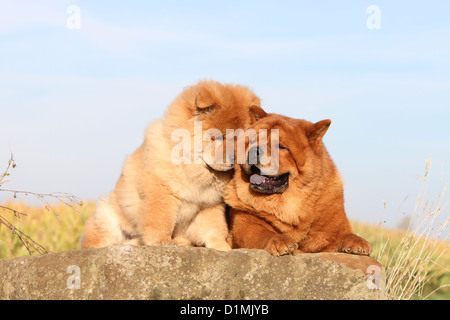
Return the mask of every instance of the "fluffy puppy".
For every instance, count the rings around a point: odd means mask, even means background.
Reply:
[[[255,137],[246,142],[245,161],[241,160],[236,168],[234,177],[227,186],[225,193],[225,201],[231,208],[229,212],[230,233],[228,241],[233,248],[264,249],[275,255],[280,255],[297,252],[305,253],[331,251],[367,255],[371,254],[371,246],[366,240],[354,234],[345,213],[344,204],[343,182],[335,165],[321,140],[331,124],[330,119],[314,123],[304,120],[290,118],[274,114],[270,114],[254,124],[250,129],[254,129]]]
[[[217,139],[226,134],[227,129],[244,129],[266,114],[260,107],[260,99],[248,88],[238,85],[223,84],[212,81],[202,81],[196,85],[186,88],[168,108],[163,118],[150,124],[146,130],[143,144],[132,154],[125,161],[121,175],[114,189],[107,198],[100,201],[92,218],[87,222],[81,241],[81,247],[102,247],[127,243],[137,245],[169,245],[174,244],[204,246],[221,250],[231,250],[226,238],[228,233],[223,196],[224,188],[232,176],[233,163],[228,161],[210,161],[216,156],[215,151],[220,150],[223,139]]]

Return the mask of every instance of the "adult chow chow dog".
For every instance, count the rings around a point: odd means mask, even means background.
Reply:
[[[251,138],[246,142],[245,161],[241,160],[241,165],[236,165],[234,178],[228,184],[225,191],[225,201],[231,208],[229,212],[229,224],[230,232],[228,241],[233,248],[247,248],[264,249],[274,255],[291,254],[295,252],[311,253],[315,252],[334,251],[364,255],[371,255],[371,246],[367,241],[354,234],[345,213],[344,207],[343,182],[321,139],[331,124],[331,120],[325,120],[315,123],[271,114],[252,125],[259,139]],[[279,162],[268,171],[269,155]],[[261,132],[266,132],[267,140],[261,142]],[[267,144],[265,151],[256,145]],[[252,154],[256,160],[251,162]],[[279,143],[272,143],[277,139]]]
[[[127,243],[137,245],[166,245],[171,244],[204,246],[221,250],[231,250],[226,240],[228,232],[223,197],[223,189],[232,176],[233,162],[229,164],[204,160],[204,151],[216,142],[215,148],[210,152],[212,158],[219,145],[225,145],[221,139],[213,140],[215,136],[225,135],[227,129],[246,128],[266,113],[261,109],[259,98],[247,88],[239,85],[225,85],[211,81],[202,81],[196,85],[186,88],[169,107],[162,119],[150,124],[146,131],[144,142],[124,163],[122,173],[114,189],[107,198],[99,202],[95,213],[87,223],[81,241],[81,247],[101,247]]]

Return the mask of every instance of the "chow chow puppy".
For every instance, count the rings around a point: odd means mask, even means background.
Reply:
[[[260,99],[246,87],[238,85],[226,85],[212,81],[201,81],[196,85],[186,88],[169,107],[162,119],[150,124],[146,130],[143,144],[132,154],[125,161],[121,175],[114,189],[107,198],[100,201],[94,214],[85,227],[81,242],[82,248],[91,247],[101,247],[122,244],[145,245],[195,245],[224,250],[231,250],[226,240],[228,233],[223,196],[224,187],[231,178],[234,165],[234,161],[213,161],[216,151],[226,144],[220,139],[214,139],[226,134],[226,129],[244,129],[266,114],[260,107]],[[204,153],[209,146],[210,153],[209,161],[205,161]]]
[[[228,241],[232,248],[264,249],[274,255],[292,254],[296,252],[309,253],[331,251],[350,253],[362,255],[371,255],[371,246],[367,241],[354,234],[345,213],[344,207],[343,182],[321,139],[331,124],[331,120],[325,120],[315,123],[274,114],[270,114],[251,126],[257,133],[259,145],[266,143],[266,151],[258,149],[256,138],[250,139],[245,143],[245,158],[235,168],[234,178],[228,184],[225,191],[225,201],[231,207],[228,215],[230,232]],[[274,169],[268,170],[269,155],[279,157]],[[261,129],[266,129],[267,141],[261,141]],[[248,161],[253,155],[256,161]],[[274,135],[278,132],[278,138]],[[269,146],[268,140],[272,140]]]

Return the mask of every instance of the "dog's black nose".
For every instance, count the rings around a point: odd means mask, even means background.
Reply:
[[[263,155],[263,151],[261,150],[256,146],[252,147],[251,147],[248,152],[248,163],[251,164],[258,164],[259,162],[259,157]]]

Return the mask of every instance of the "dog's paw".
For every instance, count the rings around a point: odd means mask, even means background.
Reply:
[[[269,239],[264,249],[273,255],[282,256],[280,255],[294,254],[294,253],[298,248],[298,244],[290,236],[283,234],[276,234]]]
[[[372,252],[372,249],[370,243],[364,239],[354,234],[349,234],[341,236],[338,240],[338,252],[353,254],[361,255],[365,255],[369,256]]]

